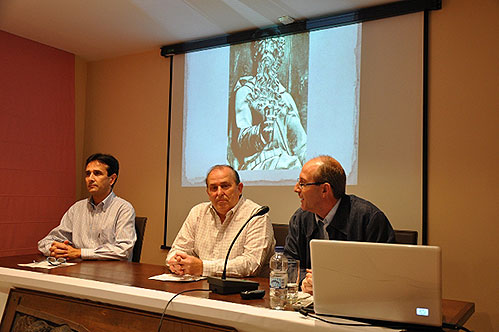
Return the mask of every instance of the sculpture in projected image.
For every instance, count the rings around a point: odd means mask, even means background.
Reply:
[[[308,38],[295,39],[293,45],[289,45],[292,37],[272,37],[235,47],[231,52],[231,64],[235,70],[231,73],[232,91],[229,113],[229,133],[228,162],[235,168],[241,170],[268,170],[301,168],[306,158],[306,146],[307,136],[300,115],[306,120],[306,99],[308,83],[308,63],[302,59],[308,59],[307,54],[288,51],[292,48],[308,49]],[[298,108],[292,93],[300,100]],[[288,90],[283,84],[283,78],[287,82]],[[251,56],[245,56],[250,48]],[[292,63],[296,64],[297,69],[292,67]],[[241,68],[249,68],[251,72],[247,71]],[[283,65],[283,61],[288,62],[287,66]]]

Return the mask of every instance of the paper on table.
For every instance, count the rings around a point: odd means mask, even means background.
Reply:
[[[306,306],[313,302],[313,296],[307,293],[303,292],[299,291],[301,292],[298,292],[298,297],[297,302],[302,306]]]
[[[68,263],[68,262],[57,265],[53,265],[51,264],[46,260],[41,260],[43,261],[29,263],[23,264],[18,264],[18,266],[29,267],[36,268],[51,269],[59,267],[64,267],[74,265],[77,263]]]
[[[183,282],[192,282],[202,280],[207,278],[202,276],[187,275],[179,276],[181,275],[171,274],[160,274],[162,275],[158,275],[154,276],[148,278],[154,280],[164,281]]]

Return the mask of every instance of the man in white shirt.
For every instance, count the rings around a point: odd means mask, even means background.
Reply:
[[[119,169],[119,163],[113,156],[99,153],[90,156],[86,162],[85,178],[87,189],[90,194],[89,198],[76,202],[64,215],[59,226],[50,231],[48,235],[38,242],[38,249],[45,255],[69,260],[78,259],[101,259],[131,260],[133,247],[136,240],[135,223],[135,212],[131,204],[115,195],[113,189],[118,177]]]
[[[224,262],[230,245],[242,226],[261,206],[242,196],[243,184],[240,180],[238,174],[232,167],[225,165],[217,165],[210,170],[206,178],[207,192],[210,202],[201,203],[192,208],[177,236],[167,257],[166,262],[172,272],[181,275],[185,274],[210,276],[222,274]],[[243,276],[264,275],[268,273],[268,264],[270,257],[273,253],[275,243],[272,226],[269,217],[265,215],[253,218],[239,236],[232,249],[227,265],[227,276]]]

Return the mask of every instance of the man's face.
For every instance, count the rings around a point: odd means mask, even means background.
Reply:
[[[316,173],[318,168],[321,164],[321,161],[311,160],[309,162],[305,163],[300,174],[298,182],[295,185],[294,190],[298,195],[301,201],[301,210],[308,211],[314,213],[318,213],[320,207],[323,202],[322,195],[322,191],[323,189],[321,185],[315,185],[305,186],[301,188],[298,183],[311,183],[316,182],[314,176]]]
[[[225,216],[226,213],[236,205],[242,192],[243,185],[242,183],[236,184],[232,170],[228,168],[218,168],[211,171],[207,178],[207,192],[210,200],[215,209],[220,215]]]
[[[108,177],[107,167],[106,165],[97,161],[92,161],[86,166],[85,177],[88,192],[94,197],[99,198],[103,198],[109,194],[111,190],[111,186],[115,181],[117,176],[114,174]]]

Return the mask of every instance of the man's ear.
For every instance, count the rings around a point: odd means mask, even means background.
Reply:
[[[110,184],[112,186],[115,182],[117,178],[117,176],[115,173],[111,175],[110,177],[111,181]]]
[[[326,182],[322,188],[322,192],[323,194],[327,194],[329,191],[332,195],[333,194],[331,185],[330,184]]]

